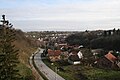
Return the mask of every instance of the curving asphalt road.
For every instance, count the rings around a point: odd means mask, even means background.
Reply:
[[[34,54],[33,53],[29,60],[30,65],[32,72],[33,76],[34,74],[35,80],[44,80],[42,77],[35,68],[33,64],[33,58]]]
[[[60,76],[52,70],[47,66],[45,65],[41,59],[41,54],[43,53],[43,49],[41,49],[36,55],[35,53],[34,60],[35,64],[38,68],[48,79],[49,80],[66,80]]]

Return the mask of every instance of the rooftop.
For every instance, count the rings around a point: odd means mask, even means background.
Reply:
[[[114,62],[118,59],[110,52],[104,56],[106,57],[106,58],[112,62]]]
[[[57,56],[61,54],[61,51],[59,50],[54,50],[48,49],[48,55],[51,56]]]

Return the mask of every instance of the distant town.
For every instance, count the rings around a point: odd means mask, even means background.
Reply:
[[[87,30],[83,32],[67,32],[52,31],[30,32],[26,32],[25,35],[27,38],[31,38],[35,41],[36,47],[39,47],[44,49],[44,50],[41,56],[43,58],[43,62],[52,69],[54,70],[54,68],[52,67],[57,67],[57,73],[63,77],[67,80],[88,80],[86,79],[95,80],[99,80],[99,78],[102,79],[107,80],[109,75],[111,75],[109,72],[112,73],[112,71],[116,73],[115,74],[120,74],[118,71],[120,70],[120,45],[119,47],[120,41],[120,30],[115,28],[112,30],[101,30],[91,31]],[[120,79],[116,76],[114,76],[114,79],[116,80]],[[109,80],[114,80],[110,78],[109,78]],[[107,69],[108,73],[108,75],[106,72]],[[54,64],[55,66],[51,66]],[[98,76],[93,76],[96,75]],[[97,72],[94,72],[95,71]]]

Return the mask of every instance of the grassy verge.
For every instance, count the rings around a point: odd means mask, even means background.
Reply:
[[[74,80],[73,73],[74,72],[70,72],[68,71],[70,70],[66,71],[67,67],[64,67],[65,71],[58,71],[56,72],[66,80]],[[50,68],[54,71],[55,71],[55,67],[62,67],[58,64],[60,63],[55,62],[54,65],[51,65],[51,62],[49,60],[45,59],[42,61]]]
[[[37,51],[36,50],[35,48],[31,48],[27,47],[23,49],[20,49],[19,52],[19,59],[20,63],[18,64],[17,68],[19,71],[19,72],[21,75],[23,79],[24,80],[34,80],[34,75],[33,77],[32,70],[30,68],[29,59],[33,52]]]
[[[88,70],[84,70],[83,74],[85,74],[88,78],[90,80],[120,80],[120,76],[118,75],[120,75],[120,71],[109,70],[105,70],[96,68],[92,68]]]
[[[120,76],[118,75],[120,75],[120,71],[108,70],[100,69],[92,67],[85,66],[79,65],[67,65],[63,66],[61,62],[61,64],[58,62],[55,63],[57,67],[61,67],[62,65],[62,69],[63,67],[65,71],[58,71],[58,74],[64,78],[66,79],[64,80],[120,80]],[[52,66],[50,61],[48,60],[43,60],[44,63],[53,70],[55,70],[55,66]]]
[[[31,69],[26,66],[25,64],[21,63],[19,63],[17,67],[17,68],[19,71],[20,75],[21,75],[23,80],[34,80],[34,77],[33,77]]]

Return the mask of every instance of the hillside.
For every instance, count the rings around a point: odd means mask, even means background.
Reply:
[[[112,30],[103,30],[99,31],[101,30],[95,31],[87,31],[75,34],[73,34],[69,36],[66,38],[66,42],[71,45],[82,45],[87,48],[98,49],[96,48],[101,48],[105,50],[114,50],[119,51],[120,49],[120,44],[119,46],[120,42],[120,29],[115,29],[115,28]]]
[[[29,66],[28,63],[29,65],[28,60],[31,55],[35,50],[36,49],[32,46],[32,42],[33,43],[31,39],[25,37],[24,32],[20,31],[22,30],[17,30],[16,33],[16,41],[14,43],[17,49],[19,49],[19,59],[20,61],[28,66]]]
[[[19,55],[20,65],[19,63],[18,68],[20,72],[20,73],[23,77],[25,80],[32,80],[30,79],[34,80],[32,79],[33,75],[32,77],[32,71],[30,69],[29,62],[29,58],[31,55],[36,49],[33,47],[32,48],[32,43],[33,43],[31,39],[29,39],[24,36],[24,32],[23,32],[20,30],[16,30],[16,41],[14,43],[17,49],[19,49]]]

